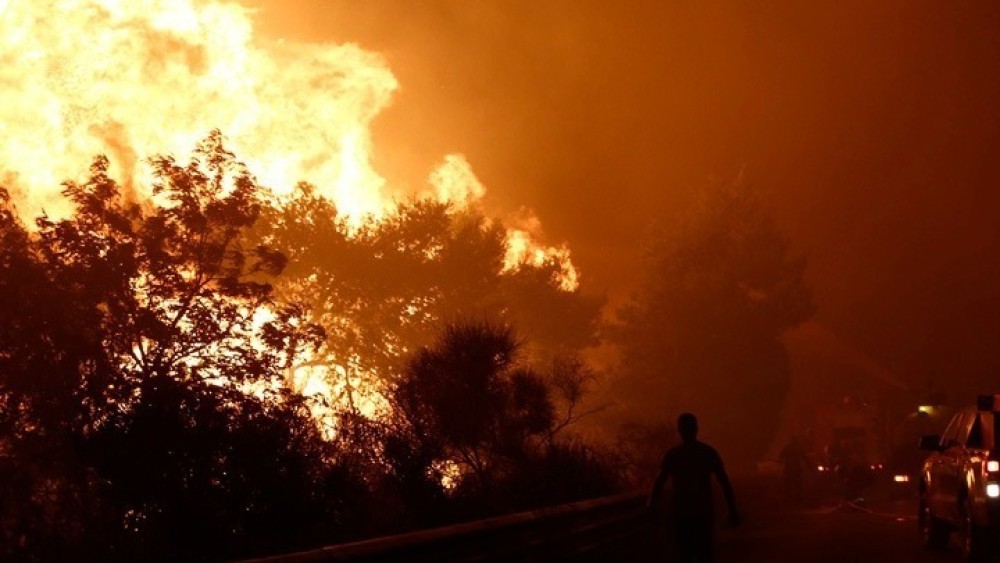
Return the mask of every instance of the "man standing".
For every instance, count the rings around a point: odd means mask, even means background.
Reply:
[[[650,507],[656,506],[661,490],[668,479],[672,481],[673,494],[671,504],[674,518],[675,538],[678,553],[681,561],[687,563],[708,563],[712,562],[714,515],[711,487],[711,478],[714,473],[720,484],[727,503],[729,514],[728,522],[732,526],[739,525],[739,515],[736,508],[733,490],[718,453],[709,445],[697,440],[698,425],[696,417],[690,413],[682,413],[678,419],[677,428],[682,440],[681,444],[672,448],[665,454],[649,500]]]

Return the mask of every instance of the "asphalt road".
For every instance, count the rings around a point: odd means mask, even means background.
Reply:
[[[921,546],[914,517],[915,508],[910,502],[862,506],[846,504],[820,507],[812,510],[773,511],[747,516],[744,526],[737,529],[719,531],[718,561],[757,563],[787,561],[804,561],[838,563],[923,562],[958,561],[958,552],[930,552]]]
[[[842,563],[889,563],[960,562],[960,555],[956,547],[941,551],[928,551],[920,543],[915,517],[915,501],[868,500],[863,503],[843,503],[832,499],[818,500],[806,507],[784,506],[758,491],[752,491],[750,502],[742,503],[743,523],[735,529],[720,528],[716,540],[716,563],[770,563],[793,562]],[[621,562],[670,561],[669,528],[661,526],[642,530],[613,548],[595,554],[588,560]]]

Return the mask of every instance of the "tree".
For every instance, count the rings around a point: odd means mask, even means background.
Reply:
[[[281,272],[284,256],[265,245],[247,246],[245,233],[256,222],[266,201],[249,172],[226,150],[217,131],[198,146],[190,163],[181,166],[168,156],[153,159],[153,199],[141,203],[129,201],[109,176],[107,158],[97,158],[85,183],[66,183],[64,193],[76,209],[67,219],[39,218],[34,234],[23,228],[3,192],[0,210],[0,295],[7,315],[0,333],[0,469],[6,478],[0,509],[4,556],[47,559],[216,559],[301,546],[332,518],[325,496],[334,462],[302,399],[280,388],[282,374],[300,352],[322,340],[322,330],[303,320],[300,306],[273,301],[269,280]]]
[[[0,325],[0,515],[0,557],[9,558],[61,559],[85,545],[98,543],[104,535],[98,522],[104,507],[93,491],[93,476],[87,467],[81,442],[112,402],[115,368],[103,353],[101,323],[103,314],[98,303],[89,300],[57,278],[45,260],[39,236],[25,229],[5,190],[0,190],[0,237],[0,301],[5,319]]]
[[[422,449],[431,469],[451,464],[461,468],[460,474],[451,478],[471,477],[475,482],[468,483],[479,497],[489,502],[496,482],[525,456],[533,439],[540,441],[554,423],[554,412],[548,388],[536,373],[516,362],[518,345],[510,328],[482,323],[448,325],[434,347],[423,349],[416,353],[391,390],[391,398],[402,428],[406,429],[412,441]]]
[[[25,229],[5,190],[0,190],[0,382],[0,558],[16,560],[154,560],[231,559],[292,550],[455,514],[445,478],[481,509],[492,498],[513,497],[510,483],[532,483],[532,491],[544,490],[544,477],[573,460],[589,467],[588,450],[554,444],[556,431],[577,419],[583,368],[574,363],[561,381],[567,414],[555,424],[549,386],[518,357],[519,345],[501,321],[545,313],[561,321],[528,323],[554,351],[573,351],[592,341],[598,302],[558,288],[556,263],[505,268],[505,230],[478,213],[431,201],[406,202],[383,220],[348,224],[328,202],[305,187],[288,202],[267,193],[213,131],[185,164],[165,155],[151,159],[151,197],[135,202],[109,174],[109,160],[96,157],[86,181],[65,183],[63,193],[74,209],[66,218],[38,217],[34,229]],[[287,386],[298,367],[332,365],[345,379],[346,408],[337,411],[337,434],[323,435],[313,415],[317,403]],[[367,380],[403,408],[385,420],[363,414],[350,394]],[[495,324],[452,325],[435,348],[427,348],[436,326],[459,317],[499,319]],[[599,472],[586,473],[585,483],[602,483]],[[566,480],[560,494],[573,494]]]
[[[312,320],[326,327],[328,337],[323,350],[302,367],[335,365],[330,383],[343,403],[355,408],[359,395],[380,396],[411,353],[430,343],[439,325],[459,320],[477,318],[523,326],[526,338],[547,353],[573,353],[594,343],[601,300],[560,289],[556,277],[559,265],[554,261],[540,265],[527,264],[505,270],[506,236],[503,226],[476,211],[426,199],[403,202],[379,219],[369,218],[356,225],[339,215],[335,206],[303,183],[295,195],[266,219],[259,231],[260,240],[269,241],[288,251],[289,263],[279,294],[308,304]]]
[[[589,386],[599,378],[598,373],[594,370],[578,356],[557,356],[551,362],[551,366],[547,373],[546,382],[552,392],[557,412],[556,417],[549,431],[548,440],[550,444],[554,443],[558,434],[586,418],[605,410],[610,405],[606,403],[593,406],[585,406],[585,400],[589,390]]]
[[[652,419],[670,418],[687,409],[700,415],[704,429],[733,456],[751,461],[764,452],[777,426],[778,418],[788,386],[789,368],[786,352],[779,338],[782,333],[807,319],[813,312],[810,293],[803,279],[805,259],[791,255],[788,239],[778,228],[759,193],[740,181],[710,186],[674,235],[657,239],[651,245],[644,284],[631,303],[620,311],[621,324],[613,334],[622,352],[622,372],[617,389],[633,409]]]
[[[91,169],[91,176],[85,184],[67,183],[64,193],[77,208],[72,217],[59,221],[39,218],[40,256],[57,282],[100,310],[107,361],[127,378],[170,377],[198,377],[238,385],[273,381],[301,345],[317,340],[319,334],[312,324],[297,330],[297,309],[281,307],[271,299],[272,289],[266,278],[279,274],[284,266],[285,256],[263,245],[246,248],[244,232],[259,218],[264,203],[259,189],[250,173],[224,147],[217,131],[199,145],[191,162],[183,167],[167,156],[152,159],[154,204],[146,208],[124,200],[116,183],[107,175],[108,159],[98,158]],[[257,338],[263,339],[264,346],[253,346]]]

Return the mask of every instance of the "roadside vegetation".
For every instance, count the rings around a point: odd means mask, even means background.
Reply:
[[[0,557],[12,561],[95,560],[228,560],[279,553],[600,496],[645,484],[673,437],[671,424],[678,410],[695,410],[724,430],[748,457],[763,451],[789,380],[780,333],[812,314],[802,267],[755,193],[738,184],[714,187],[679,231],[652,239],[648,276],[640,290],[610,326],[600,319],[604,300],[562,285],[563,265],[557,257],[511,265],[506,260],[505,228],[478,209],[430,200],[405,201],[383,217],[347,218],[306,183],[280,198],[260,185],[214,131],[184,163],[168,155],[151,158],[152,194],[140,198],[112,178],[108,159],[97,157],[83,182],[65,182],[63,196],[73,210],[65,216],[23,219],[7,190],[0,189]],[[598,344],[615,346],[620,358],[614,369],[603,373],[583,359]]]
[[[284,201],[262,188],[214,132],[185,164],[170,157],[152,158],[153,197],[139,201],[110,177],[107,158],[96,158],[84,182],[66,182],[63,193],[74,209],[68,216],[23,222],[6,190],[0,196],[0,559],[16,561],[73,560],[222,560],[274,553],[609,493],[617,486],[615,470],[601,452],[569,433],[563,412],[583,391],[575,353],[592,342],[600,302],[557,287],[558,263],[504,269],[503,227],[475,212],[420,200],[403,204],[391,218],[351,226],[306,186]]]

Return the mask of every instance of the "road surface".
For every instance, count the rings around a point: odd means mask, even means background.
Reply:
[[[917,530],[914,501],[869,500],[862,503],[841,503],[831,499],[815,502],[812,506],[797,508],[782,506],[758,495],[757,501],[742,504],[743,524],[735,529],[720,528],[716,540],[716,563],[771,563],[794,562],[839,563],[887,563],[960,562],[960,555],[955,546],[943,551],[928,551],[921,545]],[[669,534],[666,528],[645,529],[615,546],[594,554],[587,560],[621,562],[669,561]]]

